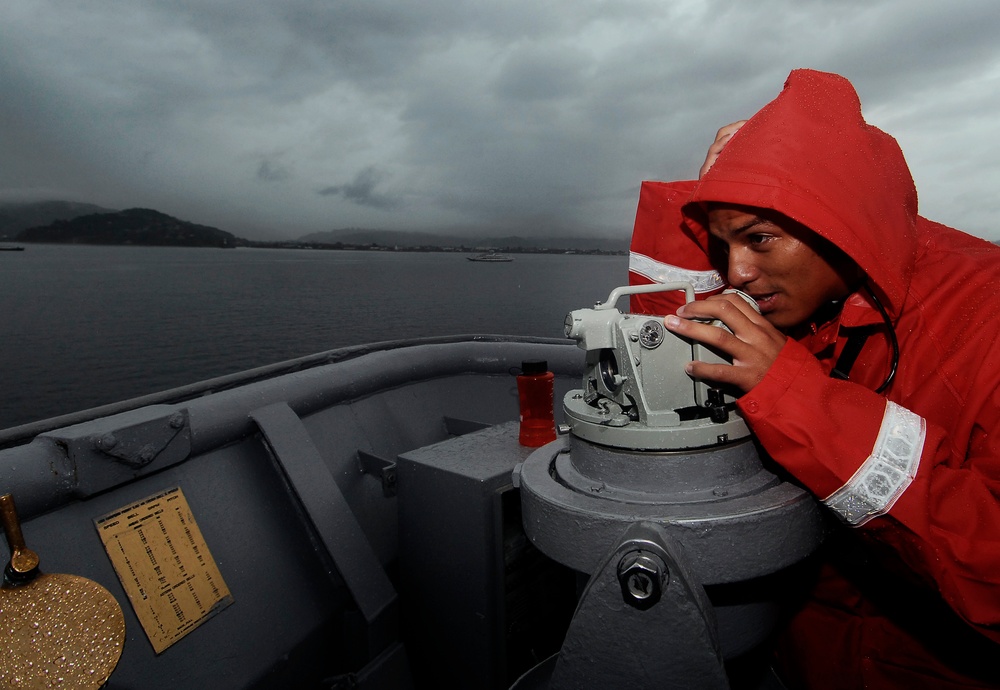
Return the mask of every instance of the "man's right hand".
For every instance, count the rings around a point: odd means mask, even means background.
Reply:
[[[694,361],[687,364],[685,370],[692,378],[732,385],[744,393],[748,392],[764,378],[789,338],[779,331],[742,298],[732,294],[723,293],[688,303],[679,308],[675,316],[666,316],[664,323],[668,330],[684,338],[701,342],[730,356],[733,365]],[[727,330],[709,323],[717,319],[725,324]]]
[[[699,179],[701,179],[710,169],[721,152],[732,137],[748,120],[741,120],[725,126],[720,129],[717,134],[715,140],[708,150],[706,158],[699,172]]]

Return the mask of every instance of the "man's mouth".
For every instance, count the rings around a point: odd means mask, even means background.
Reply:
[[[757,304],[762,315],[774,310],[777,293],[761,293],[757,294],[750,294]]]

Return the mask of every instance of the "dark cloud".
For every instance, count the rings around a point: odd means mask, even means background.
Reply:
[[[265,159],[259,164],[256,175],[259,180],[266,182],[281,182],[290,178],[290,171],[286,168],[269,160]]]
[[[994,233],[987,201],[999,181],[993,115],[1000,105],[1000,44],[994,39],[1000,8],[993,0],[760,0],[751,4],[720,0],[575,0],[487,2],[483,0],[338,0],[238,0],[142,0],[123,9],[98,1],[25,0],[7,7],[0,28],[0,197],[48,194],[109,207],[144,206],[251,236],[280,232],[286,237],[343,226],[428,229],[452,226],[545,233],[556,231],[628,234],[640,179],[691,177],[717,127],[751,114],[776,95],[791,68],[810,67],[843,73],[857,85],[869,119],[899,138],[915,174],[925,214],[980,234]]]
[[[399,206],[398,200],[376,192],[376,188],[383,178],[382,174],[373,167],[367,167],[359,172],[350,183],[342,185],[325,187],[317,192],[322,196],[340,196],[359,205],[379,209],[390,209]]]

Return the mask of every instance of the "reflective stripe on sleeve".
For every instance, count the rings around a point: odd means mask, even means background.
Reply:
[[[926,434],[926,422],[922,417],[893,402],[887,402],[880,430],[872,452],[847,483],[822,502],[832,510],[844,521],[853,526],[861,526],[871,519],[887,513],[910,484],[917,473]]]
[[[695,293],[704,293],[725,287],[725,283],[719,272],[714,270],[704,271],[695,271],[660,262],[640,253],[630,252],[629,270],[645,277],[656,283],[681,282],[688,282],[693,286]]]

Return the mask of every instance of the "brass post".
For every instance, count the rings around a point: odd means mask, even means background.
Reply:
[[[12,494],[5,494],[0,497],[0,518],[11,555],[7,570],[8,577],[19,580],[33,578],[39,564],[39,557],[35,552],[27,548],[23,536],[14,500]]]

